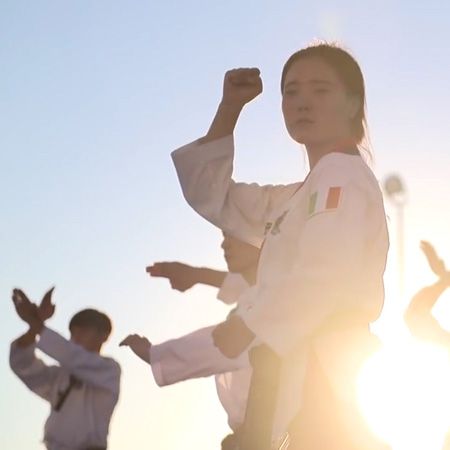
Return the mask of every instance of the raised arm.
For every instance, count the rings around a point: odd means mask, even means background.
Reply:
[[[287,186],[261,186],[257,184],[236,183],[232,178],[234,150],[233,131],[243,106],[257,96],[263,90],[258,69],[238,69],[226,73],[224,83],[224,94],[215,118],[206,136],[172,152],[172,156],[184,196],[191,207],[206,219],[227,233],[257,247],[261,245],[266,227],[274,208],[290,197],[298,186],[298,184]]]
[[[63,367],[78,378],[88,384],[119,394],[120,374],[121,372],[119,364],[112,359],[104,357],[94,352],[89,351],[77,344],[66,339],[54,331],[44,326],[39,332],[41,336],[36,347],[57,361]]]
[[[12,370],[25,385],[32,391],[47,401],[51,401],[51,393],[54,382],[57,377],[60,370],[57,366],[48,366],[40,359],[35,356],[35,350],[36,332],[30,329],[13,342],[10,347],[9,363]]]
[[[440,326],[439,322],[432,316],[432,309],[441,295],[450,284],[450,276],[445,279],[440,279],[435,283],[420,290],[412,299],[404,315],[405,321],[412,334],[418,338],[430,340],[446,347],[450,347],[450,333]]]
[[[114,360],[103,357],[96,353],[91,352],[68,340],[44,325],[45,320],[53,315],[55,307],[51,302],[52,289],[45,295],[39,307],[30,301],[23,291],[19,289],[14,289],[12,298],[17,313],[21,319],[28,323],[31,331],[29,336],[19,338],[19,345],[29,343],[39,335],[39,339],[36,347],[60,363],[60,365],[81,380],[87,383],[113,392],[118,395],[120,387],[120,367]]]
[[[10,347],[9,363],[12,370],[29,389],[47,401],[51,401],[51,393],[54,382],[60,370],[57,366],[48,366],[40,359],[35,356],[36,340],[43,319],[45,320],[53,314],[54,306],[50,306],[52,289],[45,295],[39,308],[32,304],[22,291],[15,289],[13,292],[12,299],[17,313],[20,318],[27,323],[29,327],[27,331],[13,342]]]
[[[246,103],[250,102],[262,92],[263,87],[259,69],[255,68],[241,68],[228,71],[225,75],[223,85],[223,95],[217,111],[212,123],[207,133],[200,141],[204,143],[210,142],[224,137],[233,133],[241,112]]]

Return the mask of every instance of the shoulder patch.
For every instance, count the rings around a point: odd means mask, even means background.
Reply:
[[[342,186],[334,186],[332,187],[320,189],[314,192],[309,196],[308,205],[308,216],[310,217],[318,213],[323,212],[335,210],[338,208],[342,197]]]

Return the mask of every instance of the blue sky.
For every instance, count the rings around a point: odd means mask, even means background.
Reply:
[[[140,332],[157,342],[222,319],[226,312],[211,289],[198,287],[184,295],[172,292],[164,281],[148,279],[143,268],[155,260],[179,260],[224,269],[220,248],[220,233],[196,215],[184,203],[169,156],[171,150],[203,134],[208,127],[220,97],[222,76],[227,69],[244,66],[260,67],[264,84],[264,94],[245,109],[237,130],[236,178],[247,181],[288,182],[305,176],[305,153],[287,138],[280,110],[279,78],[284,61],[294,51],[317,38],[340,40],[360,61],[367,82],[368,114],[375,159],[374,169],[380,180],[393,171],[401,174],[408,188],[409,201],[406,214],[407,294],[432,279],[417,248],[420,238],[430,239],[450,262],[449,209],[450,129],[448,125],[450,98],[450,63],[448,56],[450,7],[443,2],[391,1],[363,2],[354,1],[307,3],[294,1],[162,2],[138,1],[0,1],[0,210],[0,284],[2,327],[0,333],[1,436],[0,448],[37,450],[47,406],[32,395],[11,375],[7,362],[9,342],[25,329],[12,312],[9,296],[13,286],[21,286],[37,299],[50,285],[56,284],[57,313],[49,325],[64,333],[72,313],[90,304],[110,313],[116,329],[105,351],[119,360],[124,370],[122,397],[112,425],[110,449],[122,449],[131,438],[135,449],[180,450],[188,439],[200,449],[216,448],[227,428],[210,380],[201,380],[162,390],[156,387],[146,366],[116,345],[127,332]],[[400,322],[405,302],[394,295],[395,259],[393,253],[387,276],[389,290],[385,322]],[[440,318],[450,326],[450,310],[443,301],[436,309]],[[395,232],[394,211],[386,205]]]

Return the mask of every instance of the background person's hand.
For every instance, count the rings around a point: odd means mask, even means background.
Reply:
[[[183,292],[189,289],[199,282],[196,268],[180,262],[157,262],[145,269],[153,277],[160,277],[168,279],[173,289]]]
[[[429,242],[425,241],[421,241],[420,246],[428,261],[429,265],[431,269],[437,276],[442,277],[446,275],[447,271],[445,264],[442,259],[439,258],[435,249]]]
[[[25,322],[31,326],[35,323],[36,319],[39,320],[38,311],[37,305],[31,302],[23,291],[19,289],[13,289],[12,298],[13,303],[18,316]]]
[[[52,303],[52,296],[54,289],[54,287],[53,287],[47,291],[43,297],[39,306],[38,307],[38,314],[40,319],[44,322],[53,316],[55,311],[55,304]]]
[[[147,363],[150,363],[150,352],[151,344],[146,337],[140,336],[136,334],[131,334],[124,339],[120,342],[119,346],[127,346],[140,358]]]
[[[237,315],[231,315],[228,319],[217,326],[212,333],[214,344],[227,358],[236,358],[248,347],[255,337],[254,333],[248,328],[243,320]]]

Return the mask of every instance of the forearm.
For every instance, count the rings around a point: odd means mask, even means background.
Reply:
[[[220,288],[224,281],[227,272],[206,268],[201,267],[197,269],[197,278],[199,283],[215,287]]]
[[[114,391],[118,391],[118,381],[120,377],[120,368],[116,362],[109,358],[104,358],[98,354],[87,350],[81,346],[65,338],[49,328],[44,328],[41,334],[37,347],[49,356],[59,362],[60,366],[65,368],[71,372],[81,380],[92,385]]]
[[[31,345],[35,344],[37,335],[41,333],[43,326],[43,322],[37,318],[33,318],[29,323],[29,329],[22,335],[14,341],[18,348],[25,348]]]
[[[14,341],[15,345],[19,348],[25,348],[30,346],[31,345],[35,344],[36,340],[37,334],[35,331],[30,328],[22,335]]]
[[[435,283],[420,290],[412,299],[405,314],[405,318],[407,322],[421,317],[429,316],[432,309],[441,295],[449,285],[445,280],[441,279]]]
[[[228,104],[221,101],[215,116],[207,133],[200,141],[202,144],[213,141],[231,134],[233,134],[235,128],[243,106],[238,105]]]

